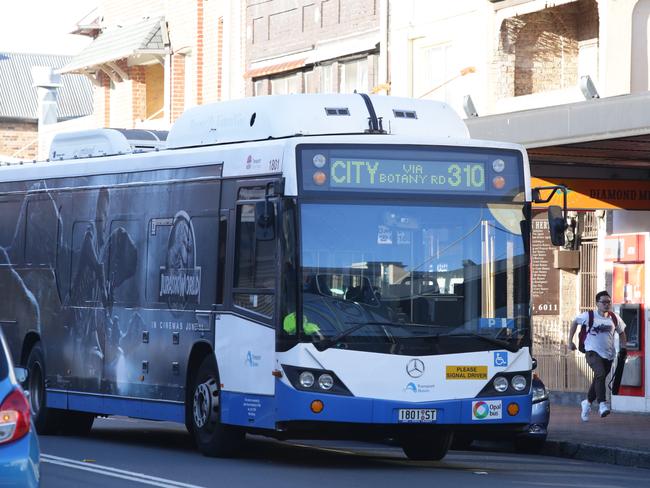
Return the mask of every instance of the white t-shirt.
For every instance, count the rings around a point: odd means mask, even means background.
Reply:
[[[616,329],[612,320],[609,316],[604,317],[600,315],[598,311],[594,311],[594,320],[591,328],[585,339],[585,351],[594,351],[605,359],[614,360],[616,353],[614,342],[614,330],[619,334],[625,330],[626,325],[618,314],[616,314],[617,324]],[[583,312],[575,318],[580,327],[584,323],[588,328],[589,324],[589,316],[588,312]]]

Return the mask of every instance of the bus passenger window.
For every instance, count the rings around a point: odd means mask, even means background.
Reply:
[[[228,220],[226,216],[222,215],[219,221],[218,257],[217,270],[218,276],[216,286],[216,304],[224,304],[224,299],[225,271],[226,267],[226,246],[228,235]]]
[[[53,200],[49,196],[45,199],[36,200],[34,199],[29,201],[27,206],[25,258],[26,262],[34,266],[54,266],[56,258],[57,246],[61,224],[59,213]]]
[[[236,248],[234,293],[233,297],[235,305],[269,317],[272,316],[274,300],[273,289],[275,285],[276,269],[276,240],[260,240],[256,238],[256,204],[243,204],[238,206],[237,213]],[[274,203],[272,211],[276,211]]]

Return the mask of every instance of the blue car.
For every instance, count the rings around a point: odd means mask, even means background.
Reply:
[[[38,487],[40,483],[40,453],[37,435],[31,421],[31,414],[29,402],[21,386],[21,382],[26,381],[27,371],[21,368],[13,369],[12,362],[4,337],[0,328],[0,487],[18,487],[25,488]]]

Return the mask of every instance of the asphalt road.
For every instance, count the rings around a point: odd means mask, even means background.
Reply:
[[[41,436],[41,486],[45,488],[100,487],[140,488],[151,486],[174,488],[225,487],[284,487],[333,486],[337,488],[352,487],[413,487],[417,486],[490,487],[578,487],[602,488],[650,486],[650,472],[646,470],[557,458],[480,450],[468,451],[451,451],[444,460],[437,462],[409,462],[398,447],[354,442],[281,442],[250,436],[240,457],[233,459],[205,458],[194,449],[190,437],[182,426],[169,423],[118,419],[97,419],[89,437]]]

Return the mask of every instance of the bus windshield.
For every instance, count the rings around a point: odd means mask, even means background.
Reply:
[[[530,343],[529,318],[528,263],[521,228],[523,204],[504,203],[467,205],[358,203],[302,203],[301,208],[301,257],[303,328],[305,335],[323,348],[334,347],[408,354],[440,354],[505,348],[514,350]]]

